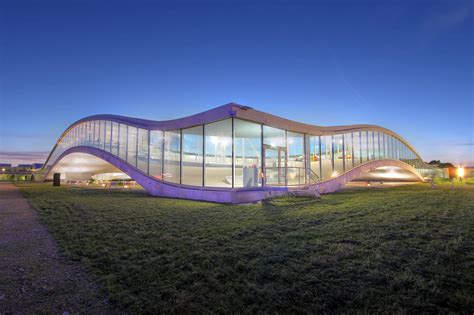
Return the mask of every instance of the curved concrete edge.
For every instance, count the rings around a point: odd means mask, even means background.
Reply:
[[[133,179],[149,193],[154,196],[204,201],[220,203],[238,204],[241,203],[254,203],[265,199],[287,195],[287,193],[296,189],[293,187],[258,187],[249,189],[241,188],[234,189],[228,188],[220,188],[188,186],[164,182],[154,178],[146,174],[142,171],[114,155],[101,149],[85,146],[77,146],[69,149],[62,153],[51,167],[44,175],[43,179],[48,177],[49,173],[54,169],[54,166],[66,156],[73,153],[79,153],[90,154],[107,162],[116,167]],[[335,178],[313,185],[309,186],[309,190],[316,192],[318,194],[330,193],[339,190],[342,186],[363,174],[379,167],[388,166],[400,167],[413,173],[423,182],[422,176],[410,165],[400,161],[386,159],[366,162]]]
[[[242,203],[253,203],[265,199],[286,195],[288,192],[288,187],[258,187],[250,189],[239,188],[241,189],[202,187],[187,186],[164,182],[156,179],[146,174],[142,171],[114,155],[106,151],[96,148],[84,146],[79,146],[68,149],[62,153],[51,167],[44,175],[43,179],[47,178],[49,174],[57,163],[66,156],[73,153],[83,153],[92,155],[101,159],[113,165],[132,178],[150,194],[156,196],[214,202],[235,204]]]
[[[310,189],[314,190],[320,194],[331,193],[336,191],[349,182],[359,177],[363,174],[371,171],[380,167],[390,166],[399,167],[408,171],[414,174],[423,182],[424,178],[420,175],[416,169],[410,165],[398,160],[385,159],[381,160],[376,160],[367,162],[357,166],[335,178],[324,181],[314,185],[310,185]]]

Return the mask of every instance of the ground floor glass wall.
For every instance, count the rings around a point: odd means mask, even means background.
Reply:
[[[266,185],[303,185],[311,179],[326,180],[339,175],[367,161],[379,159],[394,159],[403,161],[419,169],[426,167],[414,152],[403,142],[389,134],[378,130],[360,130],[330,135],[313,135],[294,132],[235,118],[231,118],[219,121],[178,130],[149,130],[113,121],[97,120],[80,123],[71,128],[60,141],[48,160],[50,166],[66,149],[76,146],[89,146],[109,152],[145,173],[159,180],[182,185],[229,188],[248,188]]]

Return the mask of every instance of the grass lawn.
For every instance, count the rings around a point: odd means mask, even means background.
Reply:
[[[151,197],[140,191],[109,193],[103,190],[71,190],[66,187],[54,188],[49,184],[19,184],[23,193],[39,211],[40,217],[67,256],[82,263],[102,286],[114,306],[126,312],[223,313],[266,313],[351,312],[355,310],[363,312],[459,312],[472,313],[474,309],[474,185],[456,186],[455,191],[444,185],[432,190],[427,184],[381,189],[354,189],[325,196],[320,200],[301,198],[280,198],[258,205],[235,206]]]

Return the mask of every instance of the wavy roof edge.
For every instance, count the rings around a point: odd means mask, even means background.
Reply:
[[[377,125],[365,124],[342,125],[332,126],[322,126],[303,123],[281,117],[268,113],[257,110],[251,107],[231,102],[227,104],[196,114],[175,119],[159,121],[108,114],[101,114],[88,116],[72,123],[64,132],[61,136],[58,141],[59,142],[69,129],[80,123],[93,120],[109,120],[130,125],[135,127],[153,130],[173,130],[187,128],[233,117],[239,118],[285,130],[313,135],[329,135],[340,132],[342,133],[363,130],[372,130],[381,131],[398,139],[408,146],[420,159],[421,157],[411,144],[399,135],[391,130]]]

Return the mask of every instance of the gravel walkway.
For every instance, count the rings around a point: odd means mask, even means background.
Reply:
[[[60,314],[69,313],[107,313],[107,301],[99,292],[98,288],[79,265],[65,259],[58,251],[58,246],[43,225],[39,223],[36,210],[32,208],[15,185],[8,183],[0,183],[0,314],[21,314],[44,313]]]

